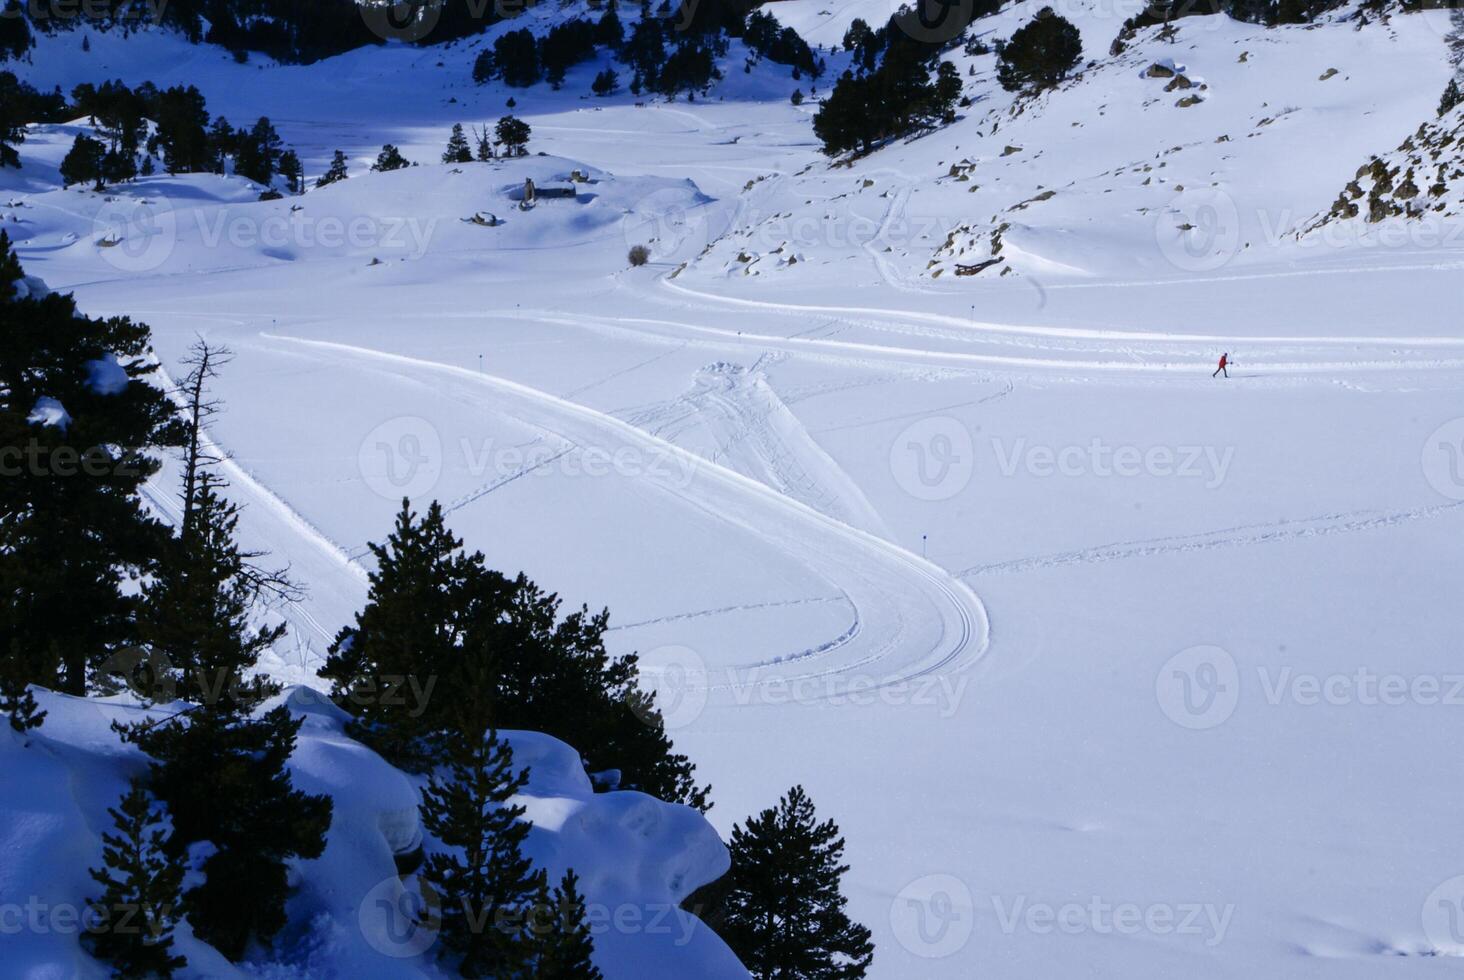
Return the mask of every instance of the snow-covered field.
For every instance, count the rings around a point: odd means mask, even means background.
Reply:
[[[0,170],[0,219],[28,269],[93,314],[125,313],[149,323],[166,366],[199,334],[232,347],[216,438],[228,449],[247,540],[288,561],[309,592],[270,671],[311,686],[326,644],[363,602],[367,542],[383,537],[402,496],[444,501],[452,528],[502,570],[522,570],[572,603],[611,608],[615,652],[641,651],[677,741],[712,787],[719,832],[800,782],[848,838],[850,913],[875,931],[875,977],[1377,977],[1450,973],[1464,949],[1463,792],[1454,782],[1464,696],[1458,629],[1464,523],[1464,228],[1443,220],[1342,225],[1296,238],[1368,161],[1431,120],[1451,70],[1448,12],[1269,30],[1216,17],[1182,19],[1173,43],[1144,34],[1118,57],[1107,50],[1132,5],[1070,0],[1092,66],[1019,112],[994,82],[993,57],[954,55],[973,103],[955,125],[830,168],[781,68],[740,71],[696,103],[582,98],[597,65],[577,66],[563,88],[511,92],[542,156],[452,167],[437,163],[451,125],[496,119],[510,92],[468,80],[476,44],[363,51],[304,68],[232,60],[155,34],[45,37],[20,73],[39,87],[106,78],[194,84],[235,123],[268,115],[315,176],[338,147],[353,161],[349,181],[270,203],[239,177],[155,176],[108,193],[58,189],[57,164],[84,122],[32,129],[20,172]],[[883,20],[887,3],[792,0],[773,12],[827,47],[854,15]],[[560,180],[586,170],[578,198],[515,207],[523,179]],[[1144,69],[1161,60],[1208,87],[1188,108]],[[1023,1],[975,30],[1006,37],[1041,5]],[[421,166],[382,175],[364,172],[385,141]],[[317,975],[398,975],[320,962]],[[650,244],[652,262],[628,269],[629,245]],[[1004,261],[972,277],[956,268],[996,256]],[[173,475],[162,473],[153,498],[165,508]],[[1210,377],[1227,350],[1230,378]]]

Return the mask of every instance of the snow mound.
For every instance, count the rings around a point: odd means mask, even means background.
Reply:
[[[421,779],[403,774],[345,733],[349,716],[315,689],[291,686],[261,711],[283,702],[302,723],[290,770],[295,787],[307,793],[331,795],[334,810],[325,850],[319,859],[299,862],[290,875],[297,887],[288,904],[290,923],[269,950],[232,965],[180,928],[177,945],[195,971],[214,977],[275,976],[440,976],[435,936],[402,933],[399,900],[404,888],[395,860],[423,842],[417,807]],[[730,865],[727,850],[700,812],[631,792],[594,793],[574,749],[552,738],[532,732],[509,732],[517,766],[530,768],[530,780],[519,799],[533,825],[525,850],[555,880],[571,867],[580,875],[600,966],[607,978],[636,978],[650,975],[743,978],[747,973],[721,939],[678,904],[697,888],[722,876]],[[0,894],[28,909],[25,927],[5,939],[6,975],[103,977],[107,972],[78,949],[78,916],[96,890],[86,870],[101,863],[100,835],[111,827],[106,809],[116,804],[130,778],[145,771],[146,758],[109,729],[111,721],[135,721],[171,707],[143,708],[126,696],[84,699],[36,691],[46,722],[25,739],[8,730],[0,735],[0,767],[6,774],[0,798]]]

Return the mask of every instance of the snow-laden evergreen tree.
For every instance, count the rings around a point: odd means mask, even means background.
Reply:
[[[746,827],[735,826],[732,833],[730,887],[725,903],[726,915],[720,934],[757,980],[853,980],[864,976],[875,951],[867,928],[848,919],[839,882],[848,868],[842,861],[845,843],[832,819],[818,823],[813,804],[801,786],[794,786],[776,805],[747,820]]]
[[[586,917],[586,904],[578,889],[578,877],[571,868],[550,893],[546,880],[541,879],[535,903],[535,916],[533,920],[534,946],[534,980],[603,980],[603,974],[593,963],[594,942]]]
[[[316,187],[322,187],[343,180],[347,178],[347,160],[342,150],[336,150],[333,155],[331,163],[327,171],[316,180]]]
[[[385,144],[379,154],[374,164],[370,169],[374,172],[387,172],[406,168],[412,165],[401,154],[397,147],[392,144]]]
[[[420,805],[423,827],[443,848],[428,854],[421,875],[424,890],[437,914],[442,953],[455,959],[457,972],[464,977],[529,977],[535,945],[529,928],[533,902],[544,876],[520,850],[531,826],[522,820],[525,808],[509,803],[527,782],[527,770],[514,773],[511,747],[483,724],[481,706],[473,705],[460,713],[460,735],[451,741],[445,773],[433,773]]]
[[[0,483],[0,699],[15,724],[27,727],[35,717],[22,709],[27,683],[84,696],[93,671],[111,655],[135,642],[136,579],[151,569],[167,540],[168,530],[143,509],[138,490],[160,465],[154,455],[161,447],[179,444],[182,433],[171,400],[147,380],[153,372],[149,328],[122,317],[93,319],[80,315],[71,296],[39,289],[24,274],[5,233],[0,230],[0,458],[9,462]]]
[[[167,845],[171,858],[179,861],[190,846],[207,841],[212,847],[202,866],[203,881],[184,895],[194,934],[234,961],[242,958],[251,942],[266,942],[284,926],[288,861],[320,856],[333,809],[329,796],[310,796],[293,788],[287,766],[301,722],[283,704],[260,714],[260,701],[278,692],[280,687],[255,672],[260,654],[283,635],[283,626],[253,628],[250,617],[266,595],[289,598],[290,586],[282,575],[260,569],[235,541],[238,508],[221,495],[226,486],[213,470],[206,429],[215,406],[207,397],[208,380],[221,362],[220,352],[201,343],[194,348],[191,371],[183,385],[187,408],[180,528],[145,591],[138,632],[163,663],[173,685],[167,695],[188,705],[183,711],[118,729],[152,758],[149,787],[167,806],[174,828]]]
[[[460,123],[455,123],[452,128],[451,134],[442,158],[442,162],[450,164],[471,162],[473,158],[472,150],[465,134],[463,127]]]
[[[181,887],[184,868],[164,853],[165,821],[140,780],[134,780],[116,809],[109,809],[115,832],[103,833],[103,867],[90,869],[89,874],[104,891],[89,904],[89,916],[94,927],[83,934],[83,942],[92,955],[109,963],[115,980],[142,978],[170,978],[188,962],[173,949],[174,929],[182,916]]]

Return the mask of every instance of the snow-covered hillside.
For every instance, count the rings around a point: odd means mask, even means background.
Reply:
[[[677,744],[714,788],[709,822],[720,834],[800,782],[848,838],[850,914],[875,932],[875,978],[1446,976],[1464,950],[1456,785],[1458,535],[1464,530],[1464,330],[1460,330],[1459,115],[1436,112],[1458,60],[1451,11],[1385,14],[1346,5],[1310,24],[1267,28],[1217,16],[1185,17],[1111,46],[1140,4],[1074,0],[1058,7],[1082,31],[1083,65],[1055,90],[1019,99],[996,84],[994,55],[951,50],[969,100],[956,121],[846,161],[823,157],[810,122],[847,55],[832,50],[854,18],[883,22],[887,0],[787,0],[767,7],[829,60],[817,87],[732,45],[721,82],[695,101],[587,93],[603,58],[573,67],[561,90],[472,83],[475,54],[505,29],[564,17],[554,4],[452,45],[370,47],[305,67],[246,61],[159,31],[44,35],[16,73],[41,89],[109,78],[195,86],[235,124],[267,114],[313,178],[343,149],[350,178],[275,201],[237,175],[156,175],[100,192],[59,186],[58,163],[87,121],[30,127],[17,170],[0,168],[0,217],[27,269],[92,312],[144,319],[170,372],[199,334],[233,348],[217,428],[247,543],[285,560],[310,591],[266,665],[273,676],[318,691],[325,647],[362,605],[371,555],[402,499],[443,501],[452,529],[497,567],[611,614],[613,653],[640,652]],[[528,798],[536,860],[582,871],[592,900],[672,904],[720,871],[725,855],[697,814],[631,794],[591,795],[563,745],[526,733],[513,744],[536,761]],[[297,902],[288,951],[260,975],[393,976],[346,896],[395,877],[376,820],[412,792],[405,778],[375,771],[329,709],[311,708],[294,767],[300,781],[338,793],[345,815]],[[49,758],[0,791],[0,834],[10,833],[2,890],[40,888],[42,846],[87,857],[135,759],[104,742],[110,706],[57,700],[41,736]],[[611,929],[600,948],[607,976],[735,976],[722,941],[693,920],[685,942]],[[533,129],[528,157],[439,164],[452,124],[484,126],[509,110]],[[68,976],[81,955],[60,938],[27,936],[16,961]],[[1045,4],[1023,0],[972,26],[971,38],[1006,39]],[[575,194],[520,208],[524,182],[569,183]],[[386,142],[420,165],[386,174],[365,170]],[[165,515],[177,475],[170,463],[148,489]],[[631,268],[626,250],[644,243],[651,261]],[[68,902],[86,882],[54,883]]]

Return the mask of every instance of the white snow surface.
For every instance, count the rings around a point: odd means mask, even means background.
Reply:
[[[522,570],[572,604],[612,609],[612,649],[641,652],[677,742],[715,789],[711,824],[722,833],[799,782],[848,839],[850,913],[875,931],[874,978],[1447,976],[1464,946],[1448,917],[1464,898],[1459,848],[1457,599],[1464,587],[1464,333],[1459,326],[1460,228],[1446,216],[1298,236],[1373,156],[1389,155],[1428,121],[1453,70],[1448,11],[1268,29],[1216,17],[1183,18],[1172,41],[1150,28],[1114,58],[1108,46],[1136,5],[1071,0],[1085,49],[1081,74],[1032,101],[999,90],[993,57],[953,53],[972,103],[955,123],[834,167],[817,152],[807,80],[729,55],[726,80],[696,102],[585,96],[599,62],[575,67],[560,91],[472,85],[468,70],[483,39],[421,50],[389,45],[302,68],[246,63],[157,34],[44,37],[20,73],[42,87],[110,77],[196,85],[234,124],[268,114],[315,176],[339,147],[352,161],[349,181],[270,203],[236,176],[153,176],[103,194],[58,188],[57,164],[84,122],[31,128],[19,171],[0,171],[0,217],[30,273],[76,295],[85,311],[144,319],[170,368],[200,333],[237,351],[218,389],[229,408],[216,427],[247,543],[273,552],[310,588],[268,670],[313,689],[326,644],[363,603],[369,541],[383,539],[402,496],[444,502],[453,530],[505,572]],[[656,902],[716,864],[704,824],[629,794],[587,798],[572,760],[524,738],[553,792],[529,804],[541,860],[581,846],[600,894]],[[385,841],[413,834],[389,773],[349,787],[339,775],[365,763],[327,711],[312,717],[296,772],[344,793],[339,880],[304,868],[305,902],[278,969],[373,974],[351,902],[390,873]],[[125,767],[60,715],[40,735],[89,773],[29,759],[5,873],[24,887],[73,897]],[[608,974],[649,977],[720,976],[727,951],[700,929],[684,947],[619,932],[598,947]],[[451,167],[437,163],[452,123],[491,123],[511,94],[541,156]],[[885,1],[787,0],[768,9],[826,47],[857,17],[882,21]],[[577,198],[516,207],[524,178],[553,183],[576,168],[591,174]],[[973,28],[985,38],[1006,37],[1044,4],[1023,0]],[[421,165],[389,174],[364,172],[386,141]],[[34,961],[64,976],[79,955],[56,939]],[[166,517],[177,477],[171,463],[147,491]],[[53,835],[68,848],[65,868],[27,844]],[[637,843],[640,809],[661,815],[654,847]],[[1154,63],[1181,68],[1195,88],[1169,92]],[[652,262],[628,269],[631,244],[649,244]],[[1210,377],[1221,351],[1232,353],[1229,379]]]

